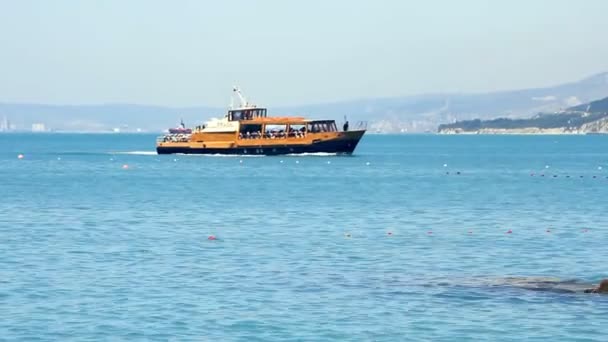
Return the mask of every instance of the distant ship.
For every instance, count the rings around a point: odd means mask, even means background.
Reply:
[[[197,126],[194,130],[186,129],[182,121],[181,126],[158,138],[156,148],[158,154],[217,154],[272,155],[305,153],[323,153],[352,154],[366,130],[364,123],[360,123],[358,128],[354,130],[349,130],[349,124],[347,120],[339,131],[334,120],[312,120],[301,117],[273,117],[267,116],[267,109],[253,105],[247,102],[236,86],[232,93],[237,95],[241,103],[236,109],[231,105],[226,115],[220,119],[212,119],[201,126]]]
[[[192,130],[188,128],[186,128],[182,118],[182,120],[181,119],[180,123],[179,127],[175,128],[170,128],[169,131],[170,134],[191,134],[192,132]]]

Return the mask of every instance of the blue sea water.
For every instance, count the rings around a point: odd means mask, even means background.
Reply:
[[[471,340],[512,341],[606,341],[608,333],[608,296],[535,291],[509,286],[491,286],[510,276],[551,277],[594,284],[608,275],[607,260],[608,136],[439,136],[433,135],[365,136],[353,156],[281,156],[273,157],[159,156],[154,153],[154,135],[3,134],[0,143],[0,340],[46,340],[301,341],[448,341]]]

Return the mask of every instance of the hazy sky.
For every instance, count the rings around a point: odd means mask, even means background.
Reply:
[[[224,106],[228,103],[232,84],[238,84],[255,103],[272,106],[313,103],[369,97],[404,95],[446,91],[469,92],[541,86],[576,80],[608,69],[608,1],[604,0],[383,0],[370,1],[340,0],[194,1],[110,0],[98,1],[0,0],[0,102],[28,102],[62,104],[80,104],[117,102],[179,106],[202,105]]]

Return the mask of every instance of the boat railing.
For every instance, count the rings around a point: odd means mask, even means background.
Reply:
[[[355,126],[356,130],[366,130],[368,125],[367,121],[358,121]]]
[[[157,137],[157,141],[158,143],[167,142],[186,142],[190,141],[191,135],[191,134],[180,133],[178,134],[166,134],[162,136]]]
[[[255,139],[275,139],[296,138],[304,138],[307,134],[304,132],[291,132],[287,133],[283,132],[265,132],[267,133],[253,132],[255,133],[245,134],[239,133],[238,139],[248,139],[246,140]]]

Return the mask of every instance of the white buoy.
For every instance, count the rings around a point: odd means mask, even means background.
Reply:
[[[369,166],[370,164],[370,162],[366,162],[366,165]]]
[[[59,157],[57,157],[57,160],[60,161],[62,159]]]
[[[297,164],[299,164],[299,161],[297,160],[294,162]]]
[[[598,170],[602,170],[602,166],[598,166]]]
[[[549,165],[545,165],[545,168],[548,169],[549,167]]]
[[[239,160],[239,164],[240,162],[242,165],[243,161],[244,160]]]
[[[448,166],[448,164],[443,164],[443,166],[444,168]]]
[[[23,159],[24,157],[24,155],[22,154],[20,154],[16,157],[19,159]]]
[[[179,160],[175,159],[174,158],[174,162],[177,162]]]
[[[331,161],[327,161],[327,164],[331,164]]]
[[[283,160],[280,160],[280,163],[283,163]]]
[[[129,165],[127,164],[123,164],[122,167],[124,169],[128,169],[129,167]]]

